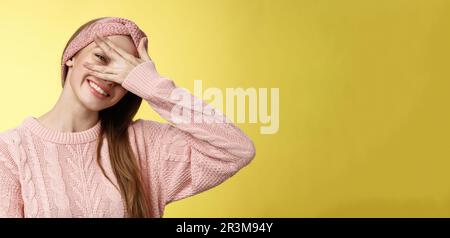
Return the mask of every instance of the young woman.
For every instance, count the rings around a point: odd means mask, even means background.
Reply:
[[[213,110],[198,110],[198,103],[181,103],[173,94],[179,90],[172,81],[159,75],[147,52],[147,37],[134,22],[121,18],[99,18],[86,23],[77,30],[67,44],[62,57],[62,91],[59,99],[51,110],[37,118],[28,116],[19,127],[0,133],[0,217],[162,217],[165,205],[173,201],[188,197],[211,188],[223,182],[249,163],[255,155],[253,142],[241,131],[220,113]],[[169,123],[160,123],[148,120],[133,120],[143,98],[146,102]],[[175,118],[182,111],[190,120]],[[200,101],[189,93],[188,101],[196,102]],[[208,108],[207,104],[200,100],[201,108]],[[193,117],[208,119],[197,121]]]

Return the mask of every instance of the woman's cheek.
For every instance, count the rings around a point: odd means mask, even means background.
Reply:
[[[127,92],[127,90],[121,86],[119,86],[121,85],[117,86],[117,90],[119,95],[121,95],[122,98]]]
[[[115,100],[120,101],[121,98],[123,98],[127,92],[128,91],[121,86],[116,86],[114,89],[114,96]]]
[[[83,75],[89,72],[89,71],[84,65],[83,67],[84,62],[86,62],[88,61],[83,61],[83,62],[79,62],[81,63],[77,64],[75,68],[77,72],[77,74],[79,74]]]

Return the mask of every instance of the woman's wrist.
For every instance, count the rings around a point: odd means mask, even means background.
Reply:
[[[175,86],[173,82],[163,77],[158,73],[154,64],[152,61],[147,61],[138,65],[131,70],[123,82],[122,87],[135,94],[145,99],[148,99],[155,95],[158,95],[164,97],[168,97]]]

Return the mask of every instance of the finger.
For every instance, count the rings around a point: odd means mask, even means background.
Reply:
[[[94,43],[95,41],[96,45],[100,47],[108,57],[115,59],[120,56],[113,48],[106,43],[102,37],[100,37],[96,32],[94,39]]]
[[[106,66],[96,65],[88,63],[84,63],[83,65],[87,68],[94,71],[101,73],[114,74],[119,74],[120,72],[121,71],[117,68]]]
[[[111,74],[96,72],[97,71],[90,70],[89,73],[94,76],[101,79],[118,83],[118,76],[115,74]]]
[[[134,62],[135,61],[135,57],[124,50],[109,39],[105,37],[106,38],[102,38],[104,42],[108,45],[118,53],[125,59],[130,62]]]
[[[138,48],[139,57],[142,59],[146,61],[151,61],[151,59],[147,51],[146,44],[147,46],[148,41],[147,37],[145,37],[140,40],[140,42]]]

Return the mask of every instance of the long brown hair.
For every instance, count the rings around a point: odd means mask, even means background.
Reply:
[[[103,138],[105,136],[107,140],[111,166],[118,183],[119,187],[115,186],[120,192],[124,201],[128,217],[136,218],[143,217],[149,217],[150,213],[148,197],[144,188],[140,169],[131,147],[128,137],[128,128],[132,121],[140,106],[143,99],[127,91],[127,94],[116,104],[99,112],[99,117],[101,121],[101,129],[97,146],[97,161],[105,177],[114,185],[112,181],[106,174],[104,168],[101,163],[100,157]],[[72,40],[86,27],[103,18],[96,18],[80,26],[71,37],[64,48],[64,52]],[[65,80],[66,75],[62,76]]]

